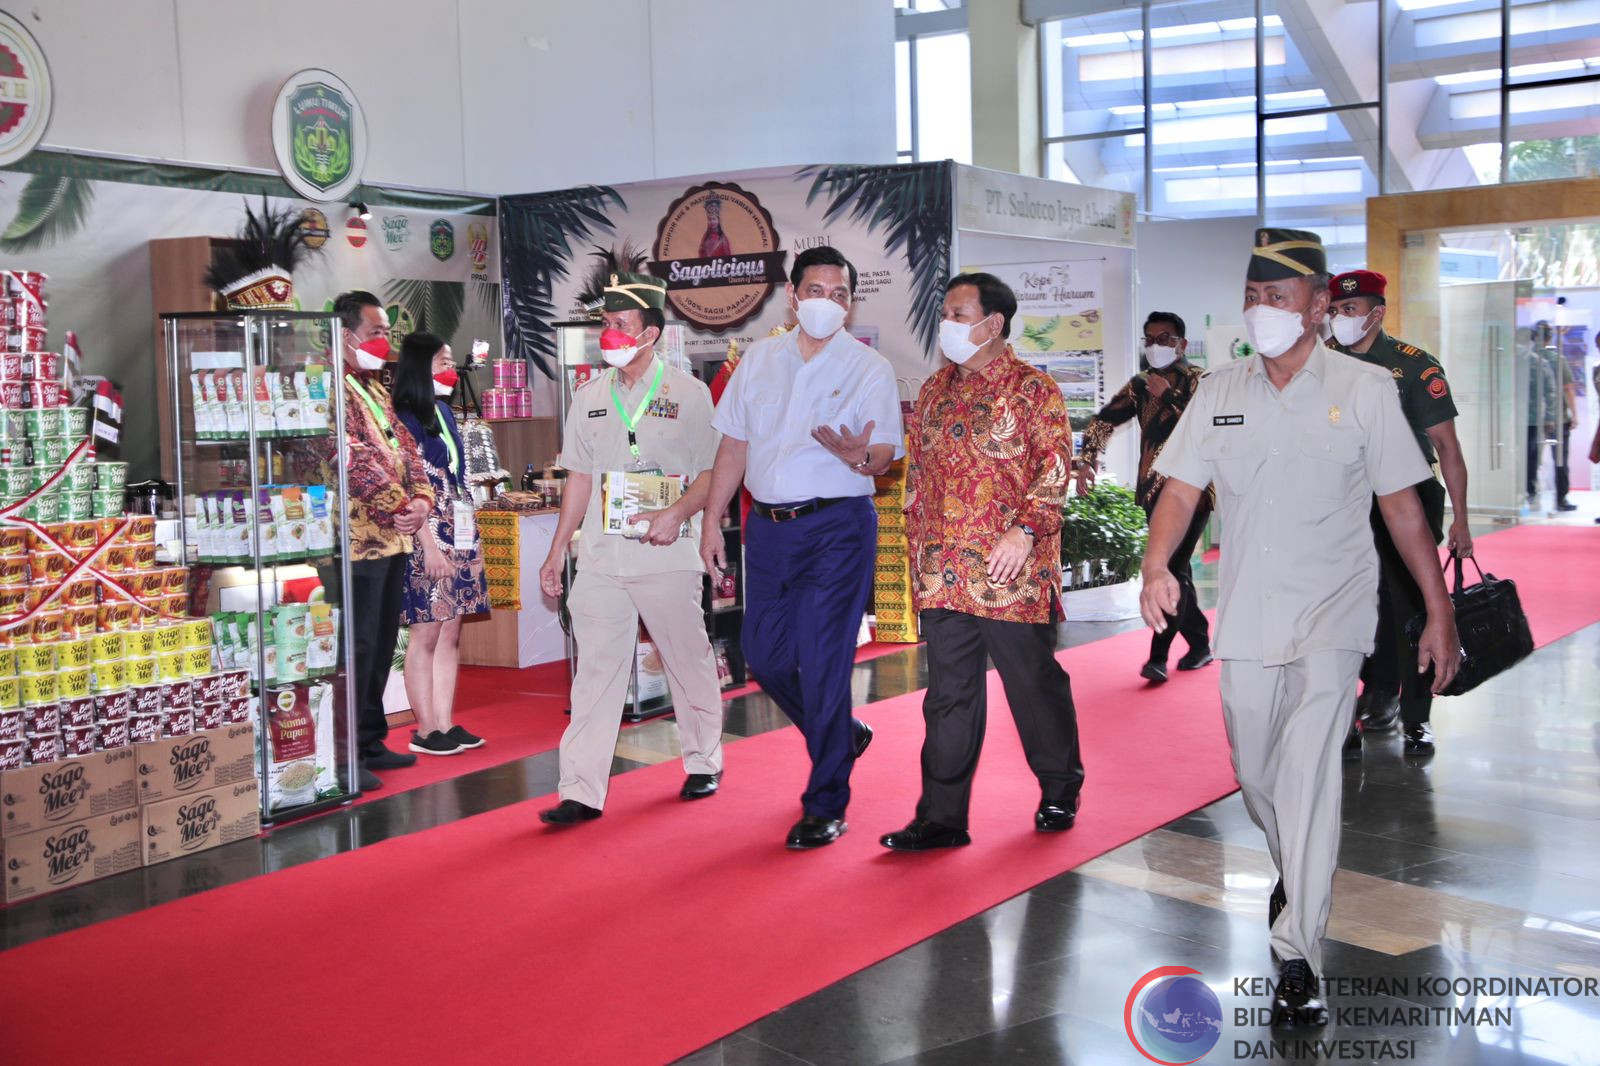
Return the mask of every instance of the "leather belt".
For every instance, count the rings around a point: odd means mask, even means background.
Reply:
[[[771,505],[753,500],[753,508],[757,514],[777,522],[791,521],[833,505],[846,502],[855,497],[819,498],[799,503],[783,505]]]

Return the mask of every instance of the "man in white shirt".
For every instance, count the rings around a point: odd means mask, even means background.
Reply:
[[[789,848],[804,849],[828,845],[845,832],[850,772],[872,737],[869,726],[852,718],[849,681],[858,629],[870,597],[876,549],[875,477],[903,453],[903,435],[895,377],[887,359],[843,330],[855,291],[856,269],[834,248],[822,245],[797,255],[786,290],[799,328],[753,343],[733,375],[712,423],[723,436],[715,461],[701,538],[701,556],[714,579],[727,563],[719,521],[742,480],[755,500],[745,548],[746,606],[742,635],[744,656],[751,673],[804,735],[813,767],[802,800],[803,816],[785,838]]]

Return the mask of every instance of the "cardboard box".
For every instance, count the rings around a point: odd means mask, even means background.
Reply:
[[[140,810],[131,808],[0,840],[0,867],[5,871],[4,900],[9,904],[139,867],[142,846]]]
[[[256,745],[253,725],[237,723],[184,736],[135,745],[136,758],[137,802],[142,805],[256,780]]]
[[[133,807],[137,801],[134,780],[134,752],[130,747],[64,759],[57,762],[0,773],[0,836],[8,837],[41,830]]]
[[[254,776],[248,781],[146,805],[140,807],[144,866],[151,866],[183,855],[196,853],[239,840],[252,838],[259,834],[260,791]]]

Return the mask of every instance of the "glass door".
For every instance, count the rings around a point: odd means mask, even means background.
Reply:
[[[1468,469],[1468,507],[1473,514],[1513,521],[1521,510],[1526,464],[1524,413],[1528,403],[1526,366],[1520,372],[1516,328],[1516,300],[1522,284],[1511,280],[1440,285],[1439,292],[1440,355],[1459,413],[1456,426]]]

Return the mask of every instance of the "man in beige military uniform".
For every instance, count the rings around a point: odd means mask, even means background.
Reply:
[[[1226,543],[1222,552],[1215,656],[1223,661],[1221,695],[1234,766],[1250,817],[1261,827],[1280,878],[1269,903],[1272,951],[1279,964],[1274,1024],[1287,1028],[1325,1025],[1328,1009],[1319,992],[1321,953],[1338,853],[1342,789],[1340,747],[1353,719],[1356,679],[1376,633],[1379,565],[1368,515],[1375,494],[1393,542],[1422,591],[1428,616],[1418,655],[1420,666],[1434,668],[1434,692],[1448,684],[1460,664],[1453,611],[1415,485],[1430,476],[1386,371],[1323,347],[1317,331],[1330,306],[1324,252],[1316,233],[1262,228],[1247,273],[1244,316],[1256,354],[1206,374],[1155,466],[1169,480],[1154,513],[1143,565],[1142,615],[1159,630],[1178,606],[1179,588],[1167,565],[1206,486],[1215,483]]]
[[[666,669],[688,779],[679,794],[685,799],[705,798],[717,792],[722,770],[722,705],[714,654],[705,629],[697,514],[703,506],[720,435],[711,425],[713,406],[708,388],[690,374],[666,365],[652,350],[664,326],[665,284],[647,274],[613,273],[597,294],[603,308],[602,356],[611,367],[574,391],[559,463],[569,472],[553,546],[540,572],[542,590],[553,598],[560,594],[567,547],[580,525],[577,574],[567,601],[579,655],[571,692],[572,718],[560,741],[560,803],[539,816],[546,824],[567,825],[600,817],[633,664],[638,623],[642,619]],[[674,506],[644,515],[636,537],[606,530],[601,486],[605,473],[632,470],[685,476],[690,487]],[[685,522],[694,531],[680,536]]]

